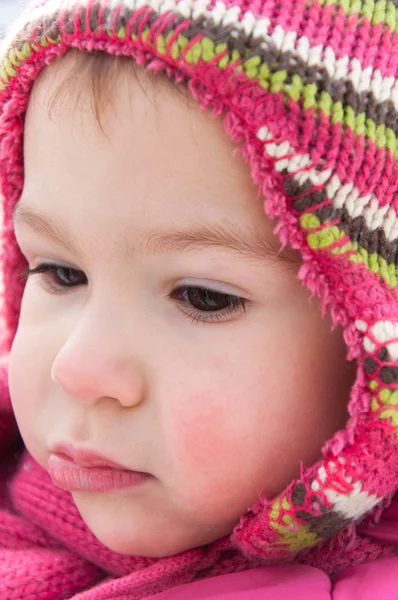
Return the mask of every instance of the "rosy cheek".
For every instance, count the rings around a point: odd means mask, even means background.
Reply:
[[[198,393],[187,395],[173,407],[173,412],[168,417],[173,420],[169,424],[169,430],[176,460],[185,463],[185,467],[206,470],[216,463],[215,457],[220,457],[227,451],[232,433],[228,431],[229,418],[225,401],[222,396],[213,389],[205,389]]]

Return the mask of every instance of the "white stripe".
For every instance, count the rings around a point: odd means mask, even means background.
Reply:
[[[397,361],[398,357],[398,342],[393,342],[389,344],[386,347],[390,356],[391,360],[396,361]]]
[[[366,332],[368,327],[367,323],[364,321],[360,320],[356,320],[355,323],[356,328],[360,331],[362,332]]]
[[[124,3],[123,3],[125,7],[131,10],[134,10],[135,8],[135,4],[136,4],[135,0],[124,0]],[[120,0],[111,0],[111,5],[116,5],[120,4]]]
[[[373,325],[371,329],[371,332],[374,337],[379,343],[383,344],[392,339],[398,338],[398,323],[393,322],[389,321],[379,321]]]
[[[238,5],[228,9],[223,1],[216,1],[213,9],[208,10],[212,0],[164,0],[159,2],[158,14],[163,14],[170,9],[184,18],[201,17],[212,20],[219,26],[232,25],[238,33],[242,32],[254,38],[264,38],[263,48],[272,43],[277,50],[283,52],[288,51],[292,53],[293,57],[300,57],[309,65],[325,67],[331,79],[336,82],[342,79],[350,80],[357,92],[372,91],[377,103],[389,99],[393,102],[394,108],[398,111],[398,81],[392,76],[383,78],[379,69],[373,70],[371,66],[364,68],[356,57],[350,60],[347,55],[337,60],[334,50],[329,46],[318,45],[312,48],[309,39],[304,36],[297,38],[297,32],[284,30],[281,25],[276,25],[272,34],[268,33],[271,23],[267,18],[257,19],[251,11],[246,11],[239,21],[242,11]],[[50,0],[43,5],[33,10],[29,17],[31,21],[44,17],[50,16],[57,10],[61,8],[71,8],[78,5],[85,6],[89,0]],[[133,10],[146,5],[154,7],[156,2],[145,0],[112,0],[111,5],[121,5]],[[14,36],[10,34],[7,38],[6,45]],[[13,28],[14,35],[18,29]]]
[[[327,475],[326,470],[324,466],[321,466],[318,470],[318,474],[319,480],[323,483],[325,483],[327,478]]]
[[[352,181],[343,185],[337,174],[332,175],[332,169],[320,170],[315,167],[292,175],[293,179],[303,186],[308,179],[315,185],[320,185],[326,182],[325,191],[327,197],[332,201],[334,208],[339,209],[345,208],[352,219],[362,215],[369,230],[373,231],[378,228],[382,228],[388,241],[392,242],[398,238],[398,219],[395,209],[388,205],[380,207],[377,197],[370,193],[362,197]],[[275,162],[275,168],[279,171],[285,169],[293,173],[298,169],[313,164],[308,154],[302,154],[295,154],[294,158],[280,160]],[[270,156],[276,158],[295,153],[294,147],[285,141],[280,144],[272,143],[264,145],[264,152]],[[266,126],[262,126],[257,133],[257,137],[263,141],[272,139],[271,133]],[[301,162],[302,167],[298,167]]]
[[[379,503],[381,499],[365,490],[361,490],[361,482],[356,482],[352,485],[354,489],[351,492],[343,494],[331,489],[326,489],[324,493],[333,506],[333,510],[339,512],[344,517],[348,519],[352,519],[360,516],[368,511]]]
[[[363,340],[363,344],[365,351],[371,354],[375,351],[376,347],[376,346],[369,338],[365,336]]]
[[[398,338],[398,323],[387,321],[379,321],[371,327],[371,333],[378,343],[383,345],[387,343],[387,347],[391,358],[394,361],[398,359],[398,342],[395,341],[388,343],[391,340]],[[376,344],[368,338],[370,337],[364,336],[363,343],[364,347],[367,352],[372,353],[376,350]],[[367,332],[367,325],[365,322],[357,320],[355,323],[358,330],[363,332]]]
[[[309,179],[311,180],[314,185],[321,185],[325,183],[330,177],[332,173],[332,169],[328,169],[326,170],[320,171],[316,169],[310,169],[312,170],[305,171],[297,175],[297,180],[301,186]]]
[[[135,8],[135,0],[124,0],[124,5],[125,5],[127,9],[134,10]]]
[[[272,135],[269,129],[265,126],[262,126],[257,132],[257,137],[260,141],[264,141],[272,138]]]
[[[191,13],[191,18],[195,19],[195,20],[201,17],[206,15],[206,9],[208,2],[207,0],[196,0],[196,1],[192,6],[192,2],[191,4],[192,8]],[[235,7],[239,9],[238,10],[237,16],[239,15],[240,11],[239,7]],[[236,15],[236,9],[235,11],[234,15],[235,13]]]
[[[266,150],[267,154],[273,157],[281,157],[288,154],[292,152],[292,147],[288,141],[285,141],[280,144],[273,143],[269,144],[266,146]]]

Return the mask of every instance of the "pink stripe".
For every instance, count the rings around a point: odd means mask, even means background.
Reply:
[[[383,77],[395,75],[398,67],[398,33],[392,33],[391,29],[383,23],[372,26],[369,21],[360,15],[346,15],[342,8],[338,9],[333,5],[322,7],[316,0],[308,8],[306,0],[297,0],[279,9],[276,17],[273,12],[274,3],[263,4],[257,1],[249,5],[241,0],[224,1],[229,6],[238,6],[249,10],[257,17],[266,17],[270,19],[272,24],[268,32],[272,33],[277,24],[285,30],[294,31],[300,36],[305,35],[309,39],[311,47],[319,45],[326,45],[332,47],[337,59],[349,56],[350,60],[354,57],[358,59],[364,69],[370,65],[379,69]],[[360,19],[360,27],[357,25]]]

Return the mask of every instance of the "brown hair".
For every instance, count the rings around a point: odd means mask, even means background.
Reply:
[[[172,89],[183,96],[188,103],[191,99],[186,83],[178,83],[161,73],[156,73],[152,70],[145,69],[137,65],[132,57],[111,55],[103,51],[90,51],[71,49],[60,60],[68,56],[75,59],[68,74],[50,97],[49,106],[49,112],[50,118],[57,102],[66,91],[77,88],[77,103],[82,93],[88,87],[92,93],[92,108],[98,124],[103,131],[102,118],[106,110],[112,103],[117,85],[117,78],[125,72],[129,77],[134,76],[142,90],[146,93],[144,83],[148,82],[155,87],[160,84]]]

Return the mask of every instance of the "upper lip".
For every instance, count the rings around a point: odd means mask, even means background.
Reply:
[[[83,448],[77,448],[70,444],[61,443],[55,445],[51,452],[65,455],[73,460],[74,462],[79,464],[84,467],[108,467],[121,470],[127,470],[131,471],[133,470],[110,459],[92,450]]]

